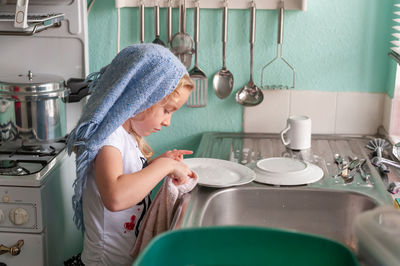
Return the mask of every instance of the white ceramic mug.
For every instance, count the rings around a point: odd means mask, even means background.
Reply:
[[[284,145],[291,149],[295,150],[299,150],[308,149],[311,147],[311,119],[306,116],[292,116],[287,119],[287,124],[286,128],[281,131],[280,136],[281,134],[281,139]]]

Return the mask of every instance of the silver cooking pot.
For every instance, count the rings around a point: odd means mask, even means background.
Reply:
[[[0,77],[0,142],[21,140],[28,143],[49,142],[56,141],[66,136],[66,102],[76,102],[88,94],[88,83],[83,82],[83,79],[71,79],[65,83],[62,77],[44,74],[33,74],[30,70],[27,75],[22,75],[4,77]]]

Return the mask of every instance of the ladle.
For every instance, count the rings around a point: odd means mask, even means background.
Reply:
[[[165,44],[160,38],[160,31],[159,14],[159,5],[158,0],[155,0],[154,12],[154,16],[155,22],[154,20],[155,30],[155,38],[153,41],[153,43],[158,44],[164,46],[165,46]]]
[[[254,37],[255,31],[255,23],[256,9],[254,1],[252,1],[251,8],[251,12],[250,35],[250,81],[242,88],[236,93],[236,101],[240,104],[246,106],[255,106],[259,104],[263,101],[263,93],[256,85],[253,80],[253,63],[254,45],[255,35]]]
[[[223,25],[222,29],[223,35],[222,39],[223,45],[223,64],[222,69],[217,72],[214,76],[213,81],[213,87],[216,94],[221,100],[229,96],[233,88],[234,80],[232,73],[226,68],[226,53],[227,31],[227,23],[228,11],[227,0],[224,1],[223,16]]]

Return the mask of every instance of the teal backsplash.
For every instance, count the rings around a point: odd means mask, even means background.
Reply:
[[[393,95],[393,70],[395,65],[388,57],[393,1],[371,0],[307,0],[307,11],[285,11],[283,55],[296,69],[296,90],[373,92],[384,92]],[[204,70],[209,78],[209,92],[208,105],[204,108],[190,108],[184,107],[174,114],[171,127],[149,137],[148,140],[157,154],[173,148],[196,150],[202,133],[208,131],[221,131],[238,132],[242,131],[242,107],[235,102],[234,93],[249,81],[249,32],[250,14],[249,10],[230,10],[228,23],[227,68],[233,73],[235,80],[233,92],[229,97],[223,100],[216,97],[212,88],[212,76],[222,67],[222,11],[214,9],[200,9],[200,20],[199,66]],[[117,52],[117,11],[113,0],[96,0],[89,16],[89,49],[90,71],[96,71],[110,62]],[[277,11],[257,10],[254,73],[254,81],[260,86],[262,67],[274,57],[276,52],[277,22]],[[139,16],[138,8],[122,8],[121,13],[121,49],[131,44],[139,43]],[[285,72],[283,64],[277,63],[268,68],[265,74],[269,84],[291,84],[291,76],[289,72]],[[154,8],[145,8],[145,36],[146,42],[154,41]],[[166,10],[162,7],[160,12],[161,30],[161,38],[166,41]],[[193,9],[188,9],[187,20],[187,32],[193,36]],[[178,12],[174,8],[173,32],[178,32]]]

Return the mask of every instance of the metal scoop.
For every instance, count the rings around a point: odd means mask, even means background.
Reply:
[[[291,70],[293,74],[292,89],[295,88],[295,68],[291,65],[288,62],[283,56],[283,47],[282,49],[283,43],[283,38],[284,16],[284,1],[280,1],[280,5],[278,17],[278,33],[277,40],[276,55],[274,59],[273,59],[262,68],[262,70],[261,85],[262,89],[289,89],[289,86],[285,85],[262,85],[265,84],[264,76],[264,72],[268,66],[269,66],[274,62],[279,59],[281,59]]]
[[[227,0],[224,1],[223,16],[223,28],[222,26],[223,35],[222,39],[223,45],[223,64],[222,69],[217,72],[214,76],[213,81],[213,87],[216,95],[221,99],[223,99],[229,96],[233,88],[234,80],[232,73],[226,68],[226,53],[227,31],[227,23],[228,11]]]
[[[250,81],[242,88],[236,93],[236,101],[240,104],[246,106],[255,106],[259,104],[263,101],[263,93],[255,84],[253,80],[253,63],[254,45],[255,35],[254,37],[255,29],[255,23],[256,9],[254,1],[252,1],[251,8],[251,12],[250,35]]]

